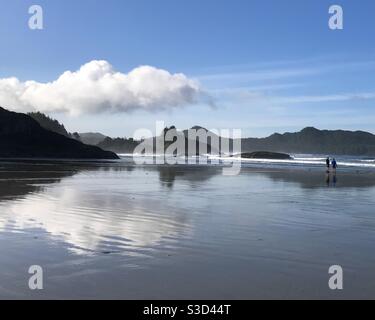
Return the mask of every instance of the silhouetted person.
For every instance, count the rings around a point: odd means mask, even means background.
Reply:
[[[330,159],[331,158],[327,157],[326,162],[327,172],[329,172],[330,168]]]

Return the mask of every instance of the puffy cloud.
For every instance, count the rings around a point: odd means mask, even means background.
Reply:
[[[195,80],[190,79],[183,74],[172,74],[164,70],[149,66],[140,66],[126,74],[118,72],[106,61],[99,61],[95,60],[84,65],[76,72],[66,71],[56,81],[45,83],[30,81],[22,82],[16,78],[10,78],[0,79],[0,105],[18,111],[64,112],[74,115],[86,113],[115,112],[127,112],[138,109],[152,111],[177,108],[201,102],[211,103],[200,86]]]

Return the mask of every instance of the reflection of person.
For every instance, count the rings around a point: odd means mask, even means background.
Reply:
[[[337,180],[336,172],[337,168],[337,162],[335,158],[334,159],[333,157],[331,162],[329,157],[327,157],[326,162],[327,167],[326,176],[326,181],[327,187],[330,187],[331,185],[336,188]],[[332,167],[332,170],[329,169]]]
[[[330,185],[330,175],[328,172],[326,176],[326,182],[328,188]]]
[[[326,181],[327,187],[332,187],[330,186],[336,187],[337,181],[337,177],[335,173],[332,176],[330,172],[327,172],[326,177]]]

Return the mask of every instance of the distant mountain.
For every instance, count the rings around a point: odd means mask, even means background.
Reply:
[[[375,156],[375,135],[370,133],[361,131],[327,130],[320,130],[313,127],[307,127],[299,132],[281,134],[277,133],[265,138],[245,138],[241,139],[242,153],[249,153],[261,151],[288,153],[323,154],[332,155],[344,155]],[[101,149],[119,153],[132,153],[136,147],[140,142],[132,139],[120,138],[111,138],[99,133],[90,133],[72,134],[67,132],[64,126],[57,121],[50,118],[40,113],[29,114],[40,123],[44,128],[81,141],[87,144],[100,146]],[[165,151],[173,142],[163,141],[167,132],[173,136],[175,134],[183,137],[186,145],[185,154],[189,154],[187,146],[189,141],[188,130],[179,131],[173,126],[169,128],[165,128],[164,133],[157,137],[147,139],[144,143],[154,146],[154,153],[161,148],[163,142]],[[219,137],[203,127],[195,126],[190,129],[201,130],[207,133],[210,137],[207,142],[207,147],[208,153],[217,153],[229,150],[219,150],[211,147],[211,139]],[[230,145],[229,152],[233,149],[233,139],[222,139]],[[160,146],[156,151],[156,145]]]
[[[100,133],[87,132],[89,133],[79,133],[80,141],[86,144],[91,145],[97,145],[102,142],[108,137]]]
[[[242,152],[250,152],[262,150],[274,152],[298,153],[313,154],[342,155],[352,155],[375,156],[375,135],[370,133],[361,131],[325,130],[319,130],[312,127],[308,127],[299,132],[280,134],[276,133],[266,138],[250,138],[242,139]]]
[[[241,139],[241,153],[263,152],[290,153],[318,154],[335,155],[375,156],[375,135],[367,132],[359,131],[329,130],[321,130],[311,127],[307,127],[299,132],[293,133],[287,133],[281,134],[277,133],[265,138],[245,138]],[[212,138],[209,138],[207,142],[208,153],[212,153],[227,152],[228,150],[217,150],[211,144]],[[174,130],[179,134],[185,134],[185,143],[188,144],[188,130],[178,131],[173,127],[164,129],[164,134],[169,130]],[[201,126],[196,126],[191,129],[202,130],[210,137],[217,137],[218,136]],[[229,144],[229,151],[232,152],[234,143],[233,139],[222,138],[221,142],[225,142]],[[161,137],[157,137],[152,141],[160,141]],[[165,147],[166,149],[171,143],[166,142]]]
[[[159,154],[164,152],[166,154],[172,155],[172,151],[174,155],[196,155],[195,149],[193,153],[189,153],[188,146],[189,148],[189,141],[187,133],[187,130],[183,131],[178,131],[174,125],[170,127],[166,127],[160,135],[155,137],[145,139],[142,143],[142,147],[146,148],[146,153],[152,153]],[[177,146],[177,143],[182,143]],[[207,147],[210,148],[210,146]],[[178,150],[175,149],[178,148]]]
[[[121,138],[115,138],[105,137],[105,139],[96,145],[99,147],[103,149],[104,150],[112,151],[112,152],[125,154],[126,153],[132,153],[139,143],[139,141],[136,141],[130,138],[131,139]]]
[[[76,159],[118,159],[117,155],[111,152],[105,151],[97,147],[85,145],[85,144],[44,128],[35,120],[30,116],[25,114],[12,112],[6,110],[0,107],[0,158],[53,158]]]

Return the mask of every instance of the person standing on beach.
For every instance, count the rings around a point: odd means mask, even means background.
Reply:
[[[335,173],[337,168],[337,163],[335,159],[336,158],[333,158],[332,163],[332,167],[334,171]]]
[[[326,160],[327,171],[329,171],[330,167],[330,159],[328,156]]]

